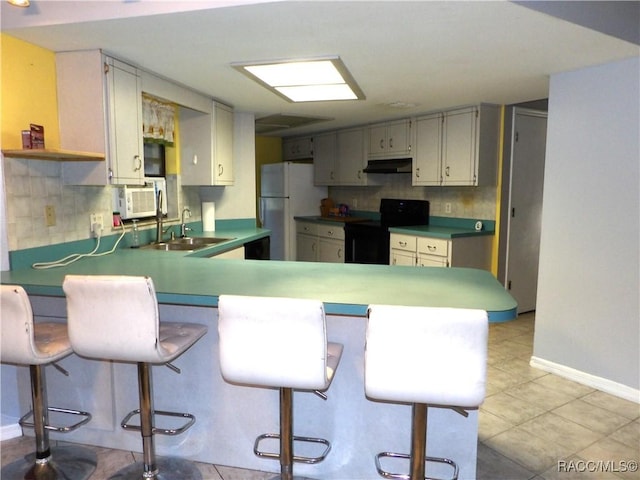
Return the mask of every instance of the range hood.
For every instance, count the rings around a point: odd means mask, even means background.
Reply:
[[[363,171],[366,173],[376,173],[380,174],[387,173],[412,173],[412,158],[403,158],[401,159],[372,160],[368,161],[367,167]]]

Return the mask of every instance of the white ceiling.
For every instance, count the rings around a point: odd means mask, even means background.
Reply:
[[[255,112],[257,118],[273,114],[306,115],[336,119],[280,133],[288,135],[360,124],[476,102],[512,104],[548,97],[548,75],[639,55],[639,45],[551,16],[509,1],[350,1],[271,2],[266,0],[170,1],[119,0],[103,1],[33,1],[27,10],[0,4],[2,32],[54,51],[97,48],[210,95],[242,111]],[[367,97],[364,101],[291,104],[248,79],[229,65],[235,62],[321,56],[339,55]],[[638,25],[639,2],[579,2],[583,18],[592,3],[594,16]],[[387,106],[394,101],[418,106],[402,110]],[[581,23],[613,33],[609,30],[576,18]],[[603,7],[611,16],[603,17]]]

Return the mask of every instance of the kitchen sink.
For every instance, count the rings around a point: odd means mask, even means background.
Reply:
[[[171,240],[167,242],[168,244],[183,245],[212,245],[228,241],[233,240],[233,238],[207,237],[185,237],[183,238],[178,238]]]
[[[213,245],[232,240],[234,238],[206,237],[186,237],[184,238],[178,238],[167,241],[166,242],[152,243],[141,248],[144,249],[151,249],[163,251],[193,251],[213,246]]]

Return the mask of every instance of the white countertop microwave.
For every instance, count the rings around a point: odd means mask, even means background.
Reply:
[[[157,192],[162,190],[162,214],[166,215],[167,209],[166,182],[164,178],[158,178],[150,177],[145,179],[145,186],[119,186],[114,189],[114,211],[120,212],[121,219],[129,219],[149,217],[156,215],[157,203]]]

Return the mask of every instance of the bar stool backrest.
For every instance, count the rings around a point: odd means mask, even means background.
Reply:
[[[370,305],[368,312],[365,358],[365,393],[372,398],[402,402],[464,407],[477,407],[483,402],[485,394],[488,328],[487,312],[481,310],[379,305]]]
[[[63,283],[63,289],[67,298],[67,308],[69,335],[74,351],[82,356],[132,362],[165,363],[168,353],[164,348],[159,338],[159,315],[155,289],[151,278],[139,276],[79,275],[67,275]]]
[[[0,285],[0,352],[2,362],[13,363],[24,365],[34,365],[52,362],[71,353],[71,348],[63,325],[54,326],[59,328],[42,328],[37,341],[31,304],[26,291],[20,286]]]
[[[327,366],[327,343],[325,313],[322,302],[314,300],[285,298],[222,295],[219,299],[218,309],[219,317],[218,322],[221,369],[224,379],[232,383],[300,389],[319,390],[325,389],[330,384]]]

